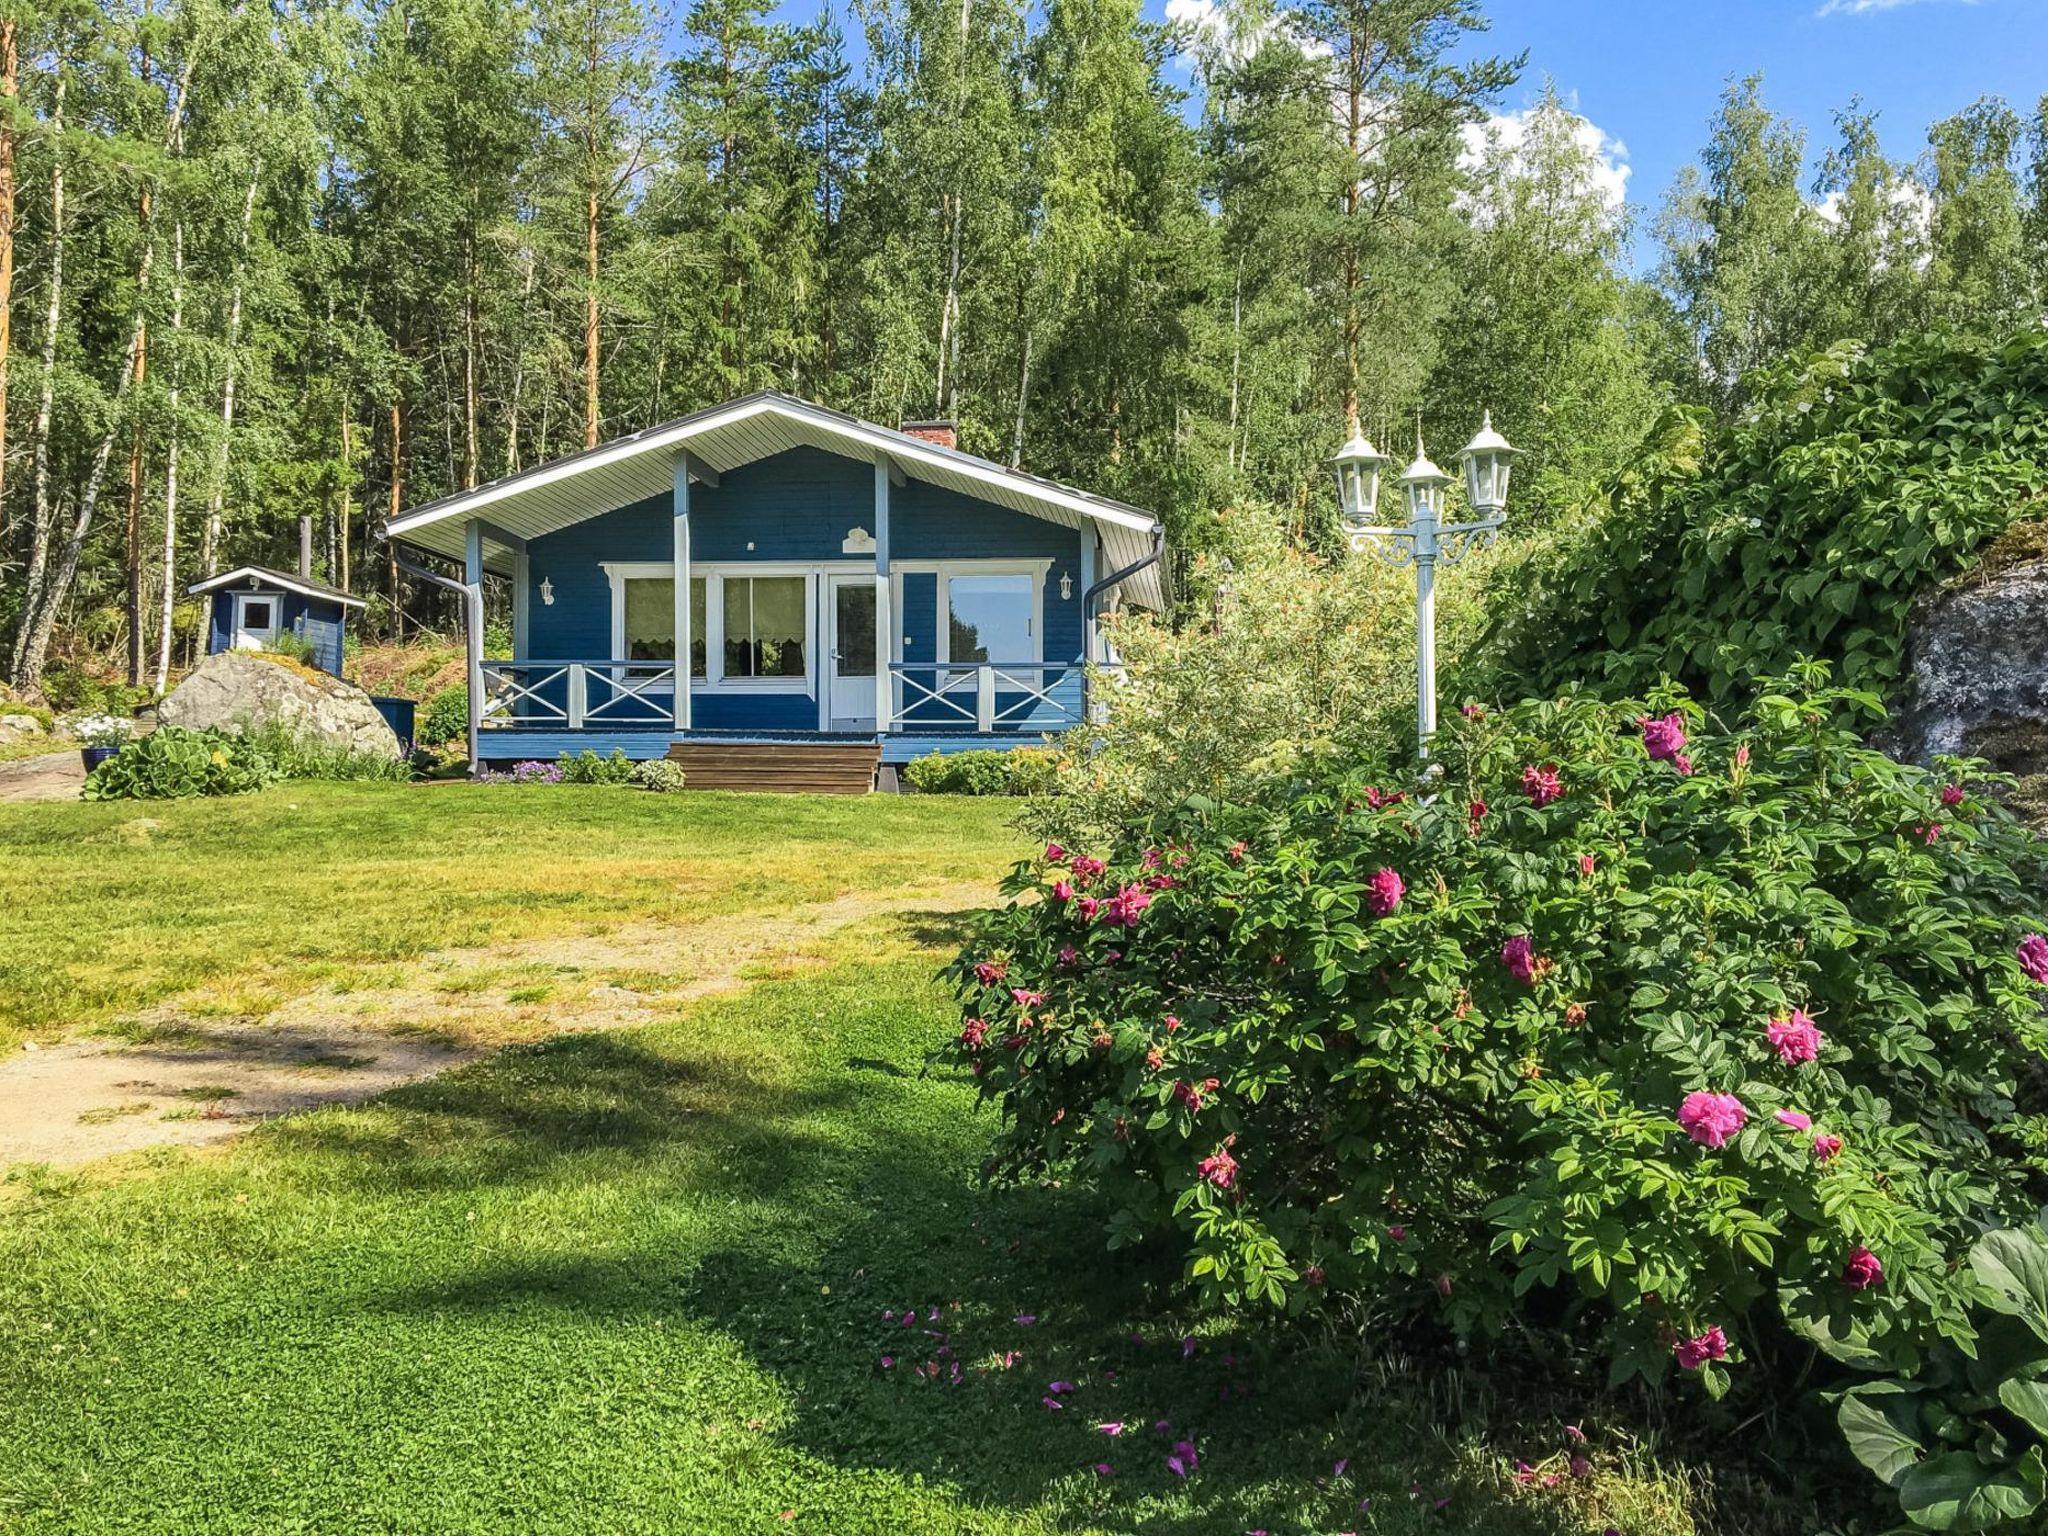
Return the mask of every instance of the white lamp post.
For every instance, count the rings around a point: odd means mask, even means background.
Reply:
[[[1418,738],[1425,754],[1436,727],[1434,632],[1434,575],[1437,562],[1453,563],[1492,541],[1504,520],[1511,463],[1517,452],[1491,425],[1489,412],[1478,434],[1460,454],[1473,521],[1446,524],[1442,521],[1444,489],[1453,479],[1427,458],[1418,426],[1416,457],[1399,478],[1408,522],[1400,527],[1375,522],[1381,471],[1390,461],[1360,435],[1354,435],[1333,460],[1338,480],[1340,516],[1354,551],[1371,548],[1392,565],[1414,567],[1417,582]]]

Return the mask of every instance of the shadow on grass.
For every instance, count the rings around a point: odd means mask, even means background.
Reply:
[[[1089,1199],[1055,1189],[979,1190],[971,1176],[985,1133],[959,1087],[882,1057],[842,1056],[795,1088],[701,1059],[679,1060],[620,1036],[580,1036],[526,1049],[385,1100],[412,1124],[388,1141],[365,1140],[336,1115],[306,1125],[293,1141],[336,1154],[339,1175],[420,1188],[488,1182],[531,1186],[597,1176],[669,1180],[753,1203],[753,1217],[705,1246],[483,1261],[411,1289],[360,1298],[365,1308],[420,1315],[483,1313],[530,1320],[540,1314],[686,1325],[721,1335],[779,1385],[789,1410],[774,1432],[788,1446],[837,1468],[872,1468],[956,1489],[963,1500],[999,1514],[1051,1510],[1108,1531],[1143,1533],[1365,1528],[1541,1534],[1585,1529],[1528,1499],[1505,1495],[1463,1428],[1406,1385],[1405,1368],[1298,1341],[1284,1345],[1232,1337],[1179,1315],[1170,1297],[1178,1260],[1163,1254],[1105,1254],[1103,1212]],[[1166,1464],[1180,1438],[1200,1447],[1201,1469],[1184,1483]],[[1130,1424],[1127,1435],[1102,1435],[1102,1423]]]

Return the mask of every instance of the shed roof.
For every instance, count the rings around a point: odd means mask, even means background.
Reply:
[[[186,588],[188,595],[198,595],[238,585],[246,585],[252,588],[273,587],[311,597],[359,608],[367,606],[365,600],[314,579],[254,565],[245,565],[192,584]]]
[[[484,519],[487,565],[494,551],[511,552],[491,534],[497,528],[519,539],[533,539],[671,489],[675,453],[686,449],[693,459],[719,474],[803,445],[864,460],[885,457],[907,476],[1076,529],[1092,524],[1099,532],[1110,571],[1134,563],[1150,552],[1160,525],[1152,515],[1133,506],[1064,485],[771,389],[744,396],[403,512],[386,524],[387,536],[449,557],[462,557],[464,520]],[[1159,570],[1156,565],[1130,580],[1129,596],[1149,606],[1164,606]]]

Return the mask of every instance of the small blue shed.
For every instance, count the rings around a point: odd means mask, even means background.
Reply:
[[[272,647],[281,635],[294,635],[310,647],[312,663],[332,674],[342,674],[344,633],[349,611],[365,607],[364,600],[303,575],[290,575],[259,566],[246,565],[187,587],[188,595],[209,597],[208,655],[232,649],[257,650]]]

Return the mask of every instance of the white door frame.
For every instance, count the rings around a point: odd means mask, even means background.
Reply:
[[[854,730],[873,730],[878,726],[873,714],[876,695],[873,671],[848,681],[849,689],[858,684],[866,710],[856,714],[841,714],[836,707],[840,685],[837,595],[843,589],[865,590],[871,598],[875,595],[874,578],[870,575],[831,573],[826,575],[824,601],[826,636],[823,676],[824,707],[821,711],[827,731],[845,722]],[[878,629],[874,637],[876,667],[881,665],[883,638]]]
[[[230,638],[230,648],[240,650],[262,650],[266,642],[274,642],[282,631],[281,596],[275,592],[234,592],[232,632]],[[251,628],[245,621],[246,605],[252,602],[269,604],[271,622],[267,627]]]

